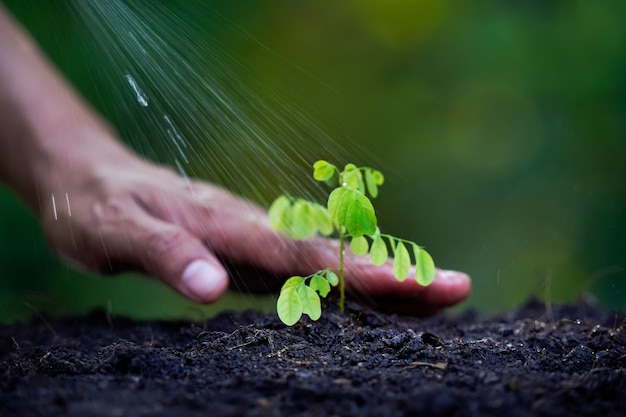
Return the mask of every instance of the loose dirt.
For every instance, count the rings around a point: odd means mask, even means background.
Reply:
[[[490,316],[467,312],[457,316],[440,315],[423,319],[381,314],[353,303],[344,315],[329,304],[319,322],[303,321],[289,329],[274,316],[251,312],[222,314],[204,322],[137,322],[122,318],[111,318],[101,311],[86,316],[57,319],[34,319],[27,323],[0,326],[0,416],[398,416],[626,416],[626,320],[623,313],[603,311],[587,301],[547,310],[542,303],[531,302],[517,310]]]

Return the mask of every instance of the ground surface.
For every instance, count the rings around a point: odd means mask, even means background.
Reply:
[[[541,303],[530,303],[519,310],[494,317],[466,313],[458,317],[419,319],[381,315],[353,304],[345,316],[329,306],[318,323],[304,322],[288,329],[273,315],[267,316],[251,313],[224,314],[202,323],[178,322],[138,323],[114,317],[110,322],[102,311],[84,317],[49,320],[36,319],[25,325],[0,326],[0,416],[413,416],[626,416],[626,322],[623,314],[604,312],[587,303],[554,308],[551,315]]]

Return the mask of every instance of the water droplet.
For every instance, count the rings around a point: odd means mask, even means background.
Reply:
[[[138,84],[132,76],[126,73],[125,77],[128,83],[131,87],[136,95],[136,99],[139,105],[143,107],[148,107],[148,99],[146,93],[140,88]]]
[[[71,218],[71,210],[70,206],[69,197],[68,193],[65,193],[67,205],[69,218],[70,216]]]
[[[163,115],[164,121],[168,124],[168,128],[166,130],[169,137],[177,149],[179,153],[185,162],[185,163],[189,163],[188,159],[183,150],[183,148],[187,148],[187,144],[184,138],[171,119],[168,115]]]
[[[51,196],[52,201],[53,211],[54,219],[57,220],[58,220],[56,204],[55,197],[53,193]]]

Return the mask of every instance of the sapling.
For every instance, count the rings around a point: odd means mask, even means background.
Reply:
[[[269,210],[269,219],[272,227],[277,231],[295,239],[304,239],[319,234],[326,236],[337,234],[339,241],[339,265],[337,270],[327,268],[306,276],[292,276],[283,284],[277,303],[278,317],[288,326],[295,324],[304,313],[315,321],[321,316],[321,297],[326,297],[332,287],[339,285],[339,308],[343,313],[345,300],[345,243],[349,240],[349,248],[357,257],[369,254],[372,264],[379,266],[387,262],[389,256],[393,257],[393,276],[401,281],[407,278],[414,263],[414,277],[420,285],[428,286],[435,276],[435,268],[432,258],[426,250],[411,241],[382,233],[377,225],[377,219],[371,199],[378,197],[378,188],[384,184],[384,176],[380,171],[367,167],[359,167],[349,162],[342,171],[336,166],[324,160],[317,160],[313,166],[313,178],[332,187],[326,206],[308,200],[282,195],[273,202]]]

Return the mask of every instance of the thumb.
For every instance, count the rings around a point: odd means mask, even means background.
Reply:
[[[225,291],[228,286],[228,274],[222,265],[200,240],[181,227],[144,215],[136,217],[132,230],[125,229],[124,233],[112,233],[106,241],[114,257],[123,262],[135,265],[146,273],[159,279],[184,296],[196,302],[206,304],[216,301]],[[115,242],[123,237],[124,242]]]

